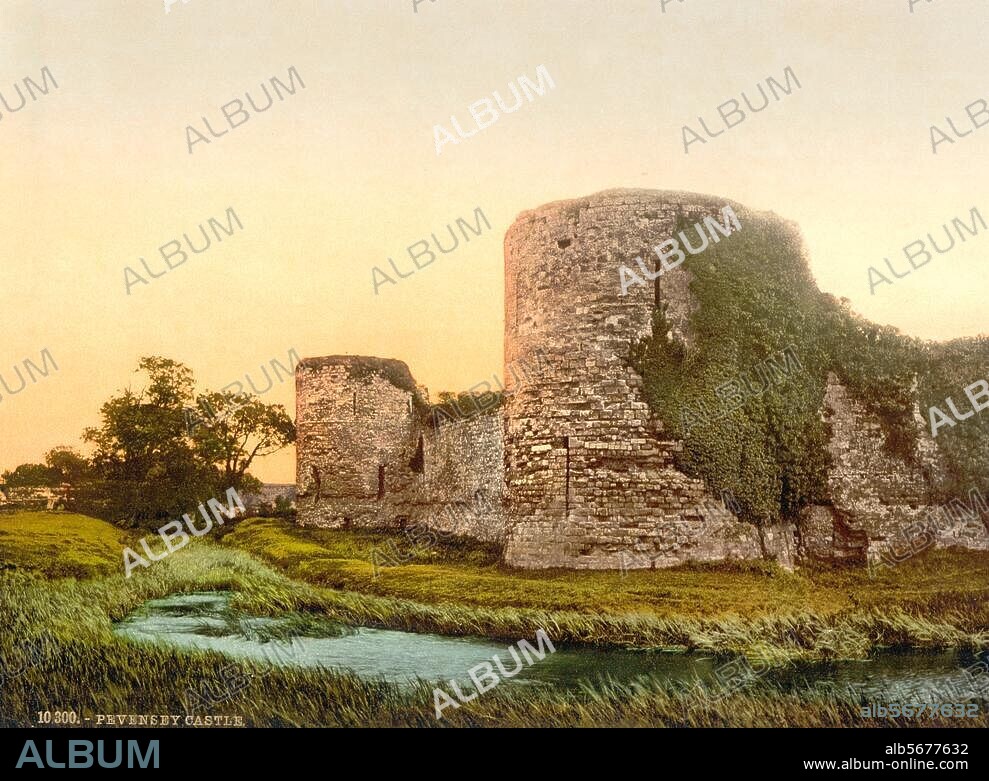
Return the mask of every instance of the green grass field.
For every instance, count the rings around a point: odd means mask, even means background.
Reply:
[[[870,577],[866,570],[803,570],[792,574],[765,563],[700,566],[628,573],[576,571],[516,571],[498,564],[497,556],[482,547],[471,552],[467,542],[426,550],[399,542],[399,550],[410,563],[376,569],[371,560],[393,536],[356,531],[302,529],[287,521],[249,518],[224,537],[223,544],[243,550],[295,578],[317,585],[384,598],[383,604],[410,602],[446,614],[449,620],[428,628],[453,633],[515,637],[525,615],[535,612],[571,641],[609,645],[682,647],[738,651],[772,657],[862,657],[875,646],[948,647],[981,648],[989,639],[989,554],[967,551],[936,551]],[[458,628],[456,615],[466,624]]]
[[[460,543],[409,551],[414,561],[373,574],[372,553],[393,538],[377,534],[296,529],[290,522],[255,519],[239,522],[218,542],[206,538],[124,579],[121,548],[132,539],[108,523],[65,513],[0,514],[0,655],[7,670],[25,668],[0,686],[0,724],[31,725],[38,710],[70,708],[98,713],[184,713],[184,692],[219,685],[232,666],[250,683],[213,710],[241,714],[252,725],[435,725],[430,687],[407,688],[320,671],[265,668],[210,652],[187,652],[131,644],[112,634],[112,624],[149,599],[193,591],[233,590],[237,607],[259,615],[288,611],[324,614],[349,623],[518,641],[543,626],[557,642],[746,653],[780,663],[797,658],[863,657],[876,646],[976,649],[989,646],[986,616],[986,556],[940,552],[871,581],[861,572],[787,574],[767,566],[690,569],[633,573],[512,572],[498,565],[491,548]],[[616,684],[574,693],[501,686],[466,707],[446,712],[442,725],[497,725],[816,726],[886,726],[890,720],[861,719],[848,695],[742,691],[714,701],[701,690],[675,690],[659,680],[633,686]],[[924,721],[924,725],[988,726],[983,715],[977,719]],[[25,662],[31,648],[44,650],[40,658]]]
[[[88,577],[109,573],[122,568],[122,548],[129,543],[130,536],[112,525],[86,516],[68,513],[34,512],[0,513],[0,568],[43,573],[52,577]]]
[[[248,519],[223,538],[223,542],[265,560],[294,577],[329,587],[435,604],[452,603],[488,608],[525,608],[615,614],[646,614],[659,617],[717,618],[730,615],[751,618],[799,612],[828,615],[851,609],[871,608],[940,609],[948,604],[967,611],[989,603],[989,553],[937,551],[870,578],[865,569],[788,573],[774,565],[760,563],[683,567],[657,571],[603,572],[558,570],[538,571],[511,570],[498,564],[498,556],[479,548],[472,556],[464,552],[465,542],[452,549],[429,550],[401,544],[401,538],[371,532],[304,529],[284,520]],[[414,557],[407,565],[380,567],[376,578],[372,555],[397,538],[402,555]],[[989,609],[975,615],[971,628],[987,625]]]

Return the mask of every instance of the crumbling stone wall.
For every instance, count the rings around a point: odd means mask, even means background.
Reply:
[[[379,498],[404,494],[415,483],[416,477],[409,466],[416,447],[413,400],[415,385],[405,363],[350,356],[334,356],[318,359],[307,358],[297,366],[297,474],[301,523],[374,525],[386,510]]]
[[[931,492],[932,480],[938,468],[936,461],[918,451],[913,464],[890,453],[885,444],[885,437],[879,418],[869,413],[861,402],[852,397],[832,372],[828,377],[824,405],[824,417],[830,424],[832,434],[828,449],[835,463],[829,475],[828,486],[835,507],[852,517],[854,526],[868,533],[870,541],[881,541],[893,535],[902,525],[918,520],[926,507],[934,502]],[[931,436],[924,431],[921,417],[918,426],[920,441]]]
[[[972,513],[958,513],[958,501],[946,507],[941,507],[935,488],[943,474],[943,466],[935,443],[917,404],[914,410],[917,438],[916,449],[909,460],[889,453],[880,420],[849,392],[832,372],[828,378],[822,415],[831,427],[829,450],[834,462],[828,481],[831,506],[806,509],[799,525],[801,553],[816,558],[866,558],[876,560],[888,553],[898,558],[905,548],[934,545],[944,547],[955,545],[983,549],[989,548],[989,535],[973,501],[966,504],[974,509]]]
[[[829,479],[830,502],[805,509],[796,530],[788,525],[761,530],[740,522],[703,484],[676,469],[673,458],[683,444],[670,438],[643,398],[643,379],[630,367],[631,346],[651,332],[655,305],[663,306],[672,334],[691,344],[690,316],[698,304],[690,292],[691,259],[644,286],[632,285],[623,296],[618,267],[657,269],[653,247],[674,236],[680,221],[690,227],[708,217],[724,225],[721,209],[730,205],[742,224],[761,217],[738,204],[706,196],[672,192],[614,190],[575,200],[553,203],[521,214],[505,237],[505,377],[518,366],[537,366],[524,382],[511,383],[502,408],[434,428],[421,413],[421,401],[428,397],[402,362],[353,356],[307,359],[297,368],[299,522],[324,526],[399,526],[416,522],[485,540],[505,541],[505,561],[513,566],[617,569],[666,567],[684,562],[773,556],[787,565],[798,555],[860,561],[901,544],[904,530],[917,529],[942,543],[987,548],[984,522],[978,515],[957,513],[932,531],[928,523],[935,508],[929,485],[940,468],[936,449],[917,411],[920,436],[916,458],[908,462],[887,453],[880,423],[831,376],[822,412],[832,424],[831,452],[835,465]]]
[[[424,437],[425,479],[423,490],[417,501],[416,517],[436,529],[487,541],[504,542],[505,518],[503,503],[504,487],[504,459],[503,436],[504,418],[500,408],[492,412],[474,414],[466,419],[444,424],[435,429],[428,429]]]
[[[427,392],[417,386],[406,364],[400,361],[358,356],[307,358],[297,366],[297,444],[298,516],[300,524],[329,527],[399,528],[415,523],[484,540],[500,541],[505,531],[502,507],[503,459],[501,414],[481,414],[457,423],[431,428],[422,406]]]
[[[834,374],[829,374],[824,403],[824,418],[830,423],[832,434],[828,449],[835,463],[829,475],[828,488],[834,507],[848,519],[851,526],[864,532],[868,538],[870,551],[877,551],[904,526],[919,521],[934,502],[932,483],[939,466],[928,451],[917,450],[913,464],[890,453],[885,444],[885,437],[878,417],[869,413],[861,402],[852,397]],[[924,430],[921,417],[918,423],[919,442],[931,438]]]
[[[64,508],[71,491],[71,486],[64,484],[57,488],[39,487],[14,487],[0,486],[0,508],[9,509],[46,509],[50,510]]]

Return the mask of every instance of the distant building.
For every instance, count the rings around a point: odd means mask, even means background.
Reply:
[[[41,486],[16,487],[0,486],[0,507],[7,509],[25,509],[36,510],[45,509],[49,510],[60,509],[64,507],[69,486],[63,485],[57,488],[53,488]]]
[[[291,509],[296,509],[297,487],[293,484],[264,484],[259,493],[245,494],[243,500],[248,512],[253,512],[263,505],[274,506],[277,499],[281,498],[289,500]]]

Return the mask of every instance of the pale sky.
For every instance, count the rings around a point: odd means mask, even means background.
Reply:
[[[901,268],[903,246],[978,206],[989,220],[989,126],[931,153],[930,126],[951,115],[961,133],[972,129],[963,107],[989,94],[985,54],[988,7],[982,0],[934,0],[909,11],[909,0],[685,0],[661,10],[661,0],[435,0],[413,9],[412,0],[317,1],[189,0],[165,10],[163,0],[4,0],[0,6],[0,93],[16,108],[15,85],[49,67],[59,87],[12,114],[0,103],[0,231],[2,246],[0,374],[17,388],[13,367],[49,348],[60,370],[11,397],[0,387],[0,470],[40,459],[54,445],[80,446],[82,428],[97,424],[99,405],[130,382],[140,355],[161,354],[188,363],[202,385],[217,388],[288,355],[368,354],[401,359],[431,391],[464,389],[502,370],[503,316],[502,235],[520,211],[614,187],[674,189],[719,195],[796,221],[804,233],[814,274],[822,290],[849,298],[857,312],[916,336],[941,339],[985,333],[989,236],[981,235],[870,296],[867,269],[888,256]],[[432,128],[454,116],[470,130],[468,105],[541,66],[545,64],[557,88],[437,157]],[[375,296],[370,270],[404,254],[407,246],[478,208],[482,208],[494,229]],[[803,88],[686,155],[680,129],[701,115],[714,130],[717,106],[773,76],[791,66]],[[285,83],[294,65],[307,87],[189,155],[184,128],[206,116],[215,130],[226,127],[218,107],[277,76]],[[125,292],[124,266],[161,268],[156,248],[224,213],[233,206],[245,228],[158,279]],[[267,481],[294,482],[294,453],[287,449],[253,471]],[[262,397],[294,411],[294,386],[288,381]]]

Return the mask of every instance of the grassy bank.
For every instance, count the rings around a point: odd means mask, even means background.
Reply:
[[[107,523],[83,515],[40,511],[38,512],[0,513],[0,569],[39,572],[54,577],[88,577],[110,573],[121,568],[122,549],[130,538],[125,532]]]
[[[789,572],[761,564],[620,573],[559,571],[525,572],[503,568],[491,548],[453,540],[431,548],[417,547],[400,537],[365,532],[301,529],[286,521],[250,518],[225,531],[222,547],[244,554],[213,572],[161,583],[160,579],[187,556],[219,555],[210,541],[201,540],[123,582],[123,593],[139,595],[103,607],[114,620],[142,600],[198,586],[237,589],[246,609],[261,613],[295,609],[317,611],[351,624],[455,635],[474,635],[513,642],[543,627],[562,643],[744,654],[777,663],[800,660],[863,658],[878,647],[975,650],[989,646],[989,555],[938,551],[870,578],[862,570]],[[82,574],[92,576],[122,571],[119,531],[102,522],[68,514],[38,514],[0,518],[0,540],[7,540],[3,567],[52,577],[80,572],[76,539],[102,540],[103,557],[95,557]],[[391,542],[409,563],[376,571],[371,560]],[[51,527],[43,535],[39,527],[65,523],[74,532],[57,544]],[[256,577],[238,580],[232,576],[249,571]],[[34,541],[42,540],[43,557]]]
[[[216,701],[208,712],[243,716],[247,724],[317,726],[436,725],[867,726],[889,725],[891,720],[863,719],[851,694],[836,692],[739,691],[717,699],[701,687],[676,687],[660,680],[623,684],[598,684],[574,693],[503,685],[436,722],[430,685],[406,687],[322,671],[274,668],[260,663],[236,662],[218,653],[136,645],[114,635],[111,624],[150,599],[192,591],[232,590],[235,608],[254,614],[316,613],[354,624],[497,638],[513,643],[543,627],[556,642],[745,653],[774,661],[863,656],[876,646],[985,648],[985,558],[940,554],[869,581],[865,574],[820,572],[791,575],[762,567],[689,569],[635,573],[515,573],[499,567],[489,549],[460,543],[406,552],[418,563],[386,568],[375,579],[370,559],[390,538],[372,534],[301,530],[281,521],[253,520],[240,523],[218,543],[202,539],[127,579],[122,572],[121,546],[127,538],[106,523],[67,514],[42,514],[0,517],[3,560],[0,575],[0,725],[34,724],[38,710],[72,710],[91,717],[101,713],[185,713],[190,694],[209,691]],[[975,719],[899,719],[898,724],[989,726],[985,715]],[[86,540],[87,559],[72,547]],[[61,536],[53,531],[64,522],[72,533]]]
[[[881,726],[892,721],[861,718],[858,702],[839,692],[794,693],[743,690],[718,699],[700,686],[677,688],[659,680],[624,685],[597,683],[575,693],[503,685],[460,709],[447,708],[442,721],[435,720],[432,689],[425,682],[409,688],[316,670],[277,669],[260,663],[236,662],[214,652],[186,652],[125,642],[112,634],[112,622],[147,600],[173,593],[217,589],[235,589],[237,607],[256,613],[321,609],[333,612],[342,605],[335,594],[292,581],[242,553],[200,544],[169,557],[147,572],[127,580],[118,575],[80,582],[18,573],[0,574],[0,652],[9,674],[0,690],[0,724],[7,726],[35,724],[38,710],[73,710],[82,717],[106,713],[186,714],[191,693],[209,692],[215,701],[200,712],[242,716],[248,726],[583,726],[604,725],[657,726]],[[989,726],[985,715],[975,719],[923,719],[923,725]],[[920,720],[900,719],[897,724],[920,724]]]
[[[626,572],[520,571],[503,568],[492,555],[482,564],[485,548],[470,555],[467,543],[427,550],[399,542],[401,555],[412,559],[404,565],[376,569],[371,560],[395,537],[365,532],[301,529],[286,521],[251,518],[224,537],[224,543],[266,561],[292,577],[347,592],[338,597],[338,610],[382,626],[514,638],[538,625],[554,628],[561,640],[591,644],[739,652],[770,659],[862,658],[875,647],[949,648],[975,649],[989,645],[989,553],[934,551],[870,578],[864,570],[823,570],[789,573],[765,564],[684,567],[668,570]]]

